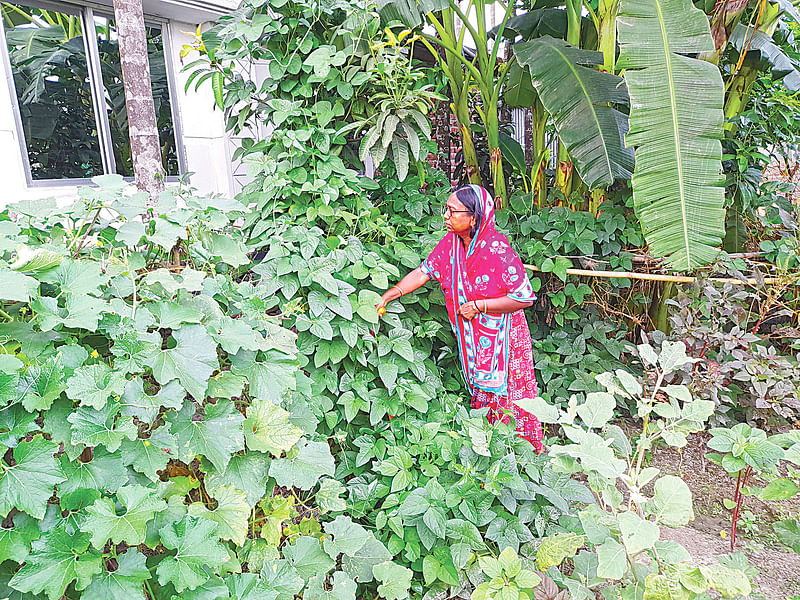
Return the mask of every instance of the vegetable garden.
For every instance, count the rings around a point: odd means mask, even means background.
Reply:
[[[798,11],[790,2],[586,1],[498,4],[503,24],[489,23],[489,3],[387,2],[366,7],[350,0],[246,2],[185,46],[187,86],[210,85],[230,131],[244,138],[233,159],[246,164],[249,181],[235,199],[198,194],[185,180],[152,199],[117,176],[100,176],[72,202],[23,201],[8,205],[0,219],[0,599],[318,600],[470,598],[474,600],[785,598],[800,592],[797,580],[767,589],[751,563],[761,547],[800,552],[797,497],[800,481],[800,329],[797,294],[800,233],[792,183],[764,180],[766,166],[780,158],[788,165],[800,138]],[[440,291],[427,287],[390,304],[381,318],[375,308],[382,292],[425,257],[443,233],[440,211],[451,190],[450,176],[427,163],[438,150],[430,119],[440,101],[453,110],[462,150],[462,177],[492,189],[503,206],[497,220],[532,271],[538,301],[526,311],[533,335],[539,397],[523,406],[547,425],[547,452],[540,455],[508,425],[487,423],[485,410],[470,410]],[[717,478],[729,552],[700,559],[666,533],[698,517],[682,466],[658,467],[660,455],[678,458],[698,446]],[[502,113],[523,106],[533,119],[530,165],[503,123]],[[698,277],[693,284],[639,278],[675,272]],[[625,273],[619,278],[572,276],[574,268]],[[755,500],[774,511],[745,518]],[[558,140],[552,160],[546,140]]]

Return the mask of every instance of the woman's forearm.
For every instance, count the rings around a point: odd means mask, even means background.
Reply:
[[[426,274],[418,267],[409,273],[382,295],[384,302],[387,303],[400,297],[408,294],[416,290],[429,281],[430,277]]]
[[[501,314],[512,313],[525,308],[532,306],[533,302],[522,302],[506,296],[489,299],[479,299],[475,301],[478,309],[482,312]]]

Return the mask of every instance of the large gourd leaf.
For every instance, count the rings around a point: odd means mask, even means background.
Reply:
[[[715,65],[684,55],[715,50],[707,17],[688,0],[623,0],[617,22],[621,51],[617,66],[623,70],[631,101],[630,130],[626,137],[626,144],[636,148],[636,164],[632,182],[635,209],[653,254],[664,259],[676,270],[687,271],[715,260],[724,232],[724,192],[721,162],[724,87],[719,70]]]
[[[739,52],[749,44],[748,55],[760,55],[761,60],[769,64],[773,77],[781,79],[786,88],[791,91],[800,91],[800,73],[796,70],[792,61],[776,43],[763,31],[746,26],[738,23],[729,37],[729,43]]]
[[[610,105],[628,103],[627,94],[621,78],[582,65],[602,64],[602,53],[576,48],[557,38],[546,36],[514,45],[514,51],[519,63],[528,68],[533,83],[545,108],[552,116],[560,138],[567,148],[583,181],[591,188],[611,185],[616,178],[629,178],[633,167],[633,152],[622,145],[627,126],[627,117]]]

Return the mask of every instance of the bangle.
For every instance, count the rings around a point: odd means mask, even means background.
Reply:
[[[394,284],[390,289],[395,288],[397,288],[400,293],[400,296],[402,296],[406,294],[398,284]]]
[[[473,301],[473,304],[475,308],[478,313],[482,313],[482,311],[480,309],[478,303],[477,305],[477,301]]]
[[[484,310],[481,312],[485,313],[487,310],[487,299],[484,299]]]

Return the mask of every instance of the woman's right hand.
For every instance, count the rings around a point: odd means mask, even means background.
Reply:
[[[386,311],[386,305],[388,304],[389,300],[386,299],[385,295],[381,296],[381,301],[375,305],[376,309],[378,313],[379,317],[384,315]]]

